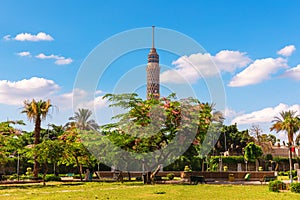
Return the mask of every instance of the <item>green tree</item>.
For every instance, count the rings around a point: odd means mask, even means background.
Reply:
[[[287,133],[288,139],[288,145],[290,149],[289,152],[290,173],[290,177],[292,183],[292,172],[291,174],[292,169],[292,164],[293,166],[292,159],[292,155],[291,148],[294,144],[294,134],[295,134],[299,131],[300,127],[300,120],[299,115],[295,114],[298,112],[291,110],[287,111],[283,111],[279,113],[280,115],[281,116],[276,116],[272,122],[273,123],[270,129],[271,131],[275,130],[277,133],[281,131],[283,131]]]
[[[142,159],[144,156],[138,156],[139,153],[145,155],[150,152],[159,152],[160,154],[154,154],[158,157],[151,157],[151,162],[144,163],[146,170],[153,170],[156,164],[165,162],[168,159],[174,161],[175,156],[178,157],[174,152],[179,152],[180,148],[185,148],[184,145],[177,145],[173,151],[165,152],[166,147],[176,139],[178,138],[179,144],[183,144],[187,139],[190,140],[190,135],[197,133],[193,137],[189,148],[185,149],[184,160],[188,160],[188,162],[192,162],[193,157],[198,155],[204,141],[209,143],[212,141],[205,139],[209,127],[213,121],[222,122],[223,118],[220,112],[212,113],[213,105],[206,103],[202,103],[198,100],[193,98],[189,98],[178,101],[174,93],[167,97],[163,97],[159,99],[149,99],[145,100],[138,98],[137,94],[123,94],[117,95],[113,94],[109,94],[104,97],[111,103],[110,107],[121,107],[125,112],[113,118],[118,122],[110,124],[101,127],[102,134],[109,138],[115,145],[129,152],[135,152],[136,157],[135,161]],[[129,161],[126,157],[124,162],[129,163]],[[204,146],[211,146],[211,144],[205,144]],[[215,113],[215,119],[211,118]],[[118,157],[114,160],[120,160]]]
[[[36,154],[37,156],[37,161],[42,164],[44,165],[44,169],[43,180],[44,186],[45,184],[45,178],[48,171],[48,164],[57,164],[57,163],[61,158],[63,154],[64,150],[63,146],[59,140],[45,140],[39,144],[36,145],[33,150],[35,156]]]
[[[60,137],[59,135],[59,140],[61,140],[64,149],[62,163],[68,165],[72,165],[77,167],[79,174],[80,172],[80,178],[82,182],[82,175],[83,171],[82,167],[85,166],[91,169],[95,166],[96,162],[96,158],[89,152],[83,144],[79,133],[83,131],[77,129],[73,123],[73,126],[67,128],[67,129]]]
[[[215,147],[218,153],[228,151],[229,149],[236,152],[241,155],[243,150],[249,142],[253,141],[253,139],[249,134],[248,130],[239,130],[236,123],[232,125],[228,125],[230,126],[223,125],[220,130],[220,137],[219,137]]]
[[[255,142],[250,142],[245,148],[244,152],[244,156],[245,160],[253,162],[254,161],[258,162],[257,161],[257,159],[262,156],[263,152],[261,147],[255,144],[253,143]]]
[[[68,119],[75,123],[76,127],[81,130],[96,130],[100,127],[99,126],[95,121],[96,120],[90,119],[92,115],[92,111],[88,110],[90,109],[79,108],[77,112],[75,112],[74,116]]]
[[[25,113],[26,114],[29,121],[33,121],[35,125],[34,132],[34,145],[36,145],[40,143],[40,139],[41,125],[42,120],[46,119],[46,117],[48,114],[49,110],[52,106],[49,99],[47,101],[43,101],[43,100],[36,101],[33,99],[32,101],[26,100],[24,102],[24,107],[21,113]],[[38,178],[39,167],[38,168],[37,154],[35,154],[34,157],[34,171],[33,169],[34,177],[37,178]]]

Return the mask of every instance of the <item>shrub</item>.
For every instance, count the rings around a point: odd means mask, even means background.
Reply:
[[[279,190],[283,190],[286,189],[286,184],[284,182],[277,180],[273,181],[270,181],[269,184],[269,191],[275,192],[279,192]]]
[[[29,167],[26,169],[26,173],[24,173],[28,176],[33,176],[33,172],[31,167]]]
[[[17,179],[17,174],[13,174],[10,176],[9,177],[8,179],[10,180],[14,180]]]
[[[226,166],[224,166],[223,169],[225,172],[228,171],[228,167]]]
[[[279,176],[286,176],[285,173],[286,172],[280,171],[278,173]]]
[[[300,183],[292,183],[290,186],[290,188],[291,192],[300,193]]]
[[[8,176],[2,175],[1,179],[2,181],[6,181],[9,177]]]
[[[297,171],[296,170],[292,170],[292,177],[296,177],[297,175]],[[287,174],[290,178],[290,171],[288,171]]]
[[[20,177],[20,180],[25,180],[30,179],[29,176],[28,176],[24,174],[23,173]]]
[[[175,176],[175,174],[173,173],[169,173],[168,175],[167,173],[167,177],[169,180],[173,180]]]
[[[61,181],[61,178],[60,177],[53,174],[47,174],[45,178],[45,181]]]
[[[268,161],[273,160],[273,158],[272,154],[266,154],[264,157],[264,159]]]
[[[80,174],[77,174],[73,175],[73,178],[76,179],[80,179]],[[82,174],[82,178],[84,178],[84,174]]]
[[[184,168],[184,172],[191,172],[192,171],[188,165],[187,164]]]

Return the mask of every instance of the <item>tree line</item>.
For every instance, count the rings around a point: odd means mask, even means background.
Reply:
[[[12,155],[21,154],[25,163],[33,163],[33,173],[36,179],[41,168],[46,176],[50,164],[56,166],[62,165],[69,166],[75,166],[81,175],[84,167],[92,169],[99,162],[110,163],[117,167],[126,162],[126,168],[130,169],[130,158],[114,149],[107,151],[108,147],[107,141],[126,152],[134,153],[133,161],[138,160],[145,165],[146,170],[152,170],[156,164],[173,156],[177,156],[166,169],[176,168],[192,164],[196,170],[204,167],[197,161],[206,159],[201,154],[204,148],[209,147],[209,155],[219,155],[231,149],[238,153],[243,154],[246,146],[251,142],[261,142],[268,141],[274,144],[276,140],[276,136],[269,134],[259,134],[259,130],[252,130],[255,134],[251,135],[248,130],[239,131],[236,124],[227,126],[223,124],[224,117],[220,111],[214,110],[214,105],[209,103],[203,103],[196,99],[190,98],[179,101],[174,94],[158,99],[151,99],[143,100],[136,94],[109,94],[103,97],[110,101],[110,106],[122,108],[127,111],[114,117],[114,122],[100,126],[92,119],[92,112],[85,108],[79,108],[65,125],[50,124],[48,129],[43,129],[40,124],[47,116],[53,106],[49,100],[30,101],[26,100],[22,111],[35,126],[33,133],[15,129],[14,124],[24,125],[24,121],[12,121],[0,122],[0,162],[3,167]],[[288,146],[294,146],[294,135],[299,131],[300,123],[299,117],[295,111],[282,111],[279,116],[274,118],[273,124],[270,130],[285,131],[288,136]],[[195,132],[189,145],[179,157],[175,153],[183,142],[188,141],[190,132]],[[155,154],[149,163],[145,162],[145,157],[140,157],[150,152],[160,152]],[[178,140],[173,150],[164,151],[174,140]],[[94,147],[98,147],[97,152],[93,152]],[[84,141],[93,141],[87,143]]]

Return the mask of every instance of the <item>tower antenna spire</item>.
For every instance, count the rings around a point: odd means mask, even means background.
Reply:
[[[152,48],[154,48],[154,30],[155,26],[152,26]]]

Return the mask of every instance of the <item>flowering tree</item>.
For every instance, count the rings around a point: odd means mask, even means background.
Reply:
[[[125,112],[114,117],[118,122],[107,124],[101,127],[102,134],[109,138],[112,143],[123,150],[129,152],[136,153],[136,160],[143,158],[138,154],[154,156],[151,159],[156,161],[145,163],[147,170],[154,169],[155,165],[163,160],[174,158],[177,152],[193,151],[193,154],[197,154],[206,136],[207,131],[212,121],[213,111],[213,105],[206,103],[202,103],[193,98],[189,98],[178,101],[174,94],[158,99],[149,99],[145,100],[138,98],[137,94],[124,94],[118,95],[112,94],[108,94],[104,97],[111,103],[110,107],[119,107],[125,110]],[[161,152],[158,154],[149,154],[152,152]],[[190,150],[189,146],[192,146],[192,150]],[[177,144],[173,146],[169,144]],[[121,160],[119,158],[114,160]],[[183,145],[188,143],[188,145]]]

